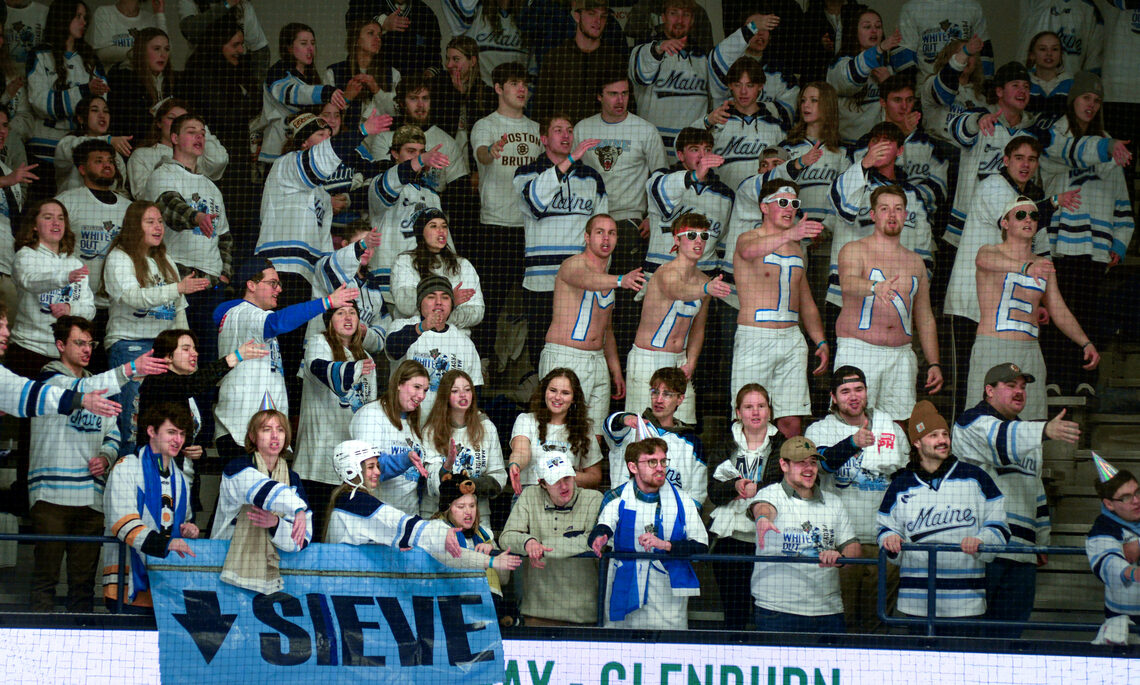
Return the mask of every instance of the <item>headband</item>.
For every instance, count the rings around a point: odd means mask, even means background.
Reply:
[[[783,193],[791,194],[798,197],[798,194],[795,189],[790,186],[782,186],[763,198],[760,203],[765,204],[774,202],[773,196]]]

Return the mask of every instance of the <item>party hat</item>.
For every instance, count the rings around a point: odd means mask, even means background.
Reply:
[[[263,396],[259,409],[259,411],[276,410],[275,404],[271,396],[267,390]]]
[[[640,416],[636,416],[636,438],[638,441],[653,437],[660,437],[660,433],[655,426],[646,422],[644,418]]]
[[[1093,451],[1092,456],[1096,469],[1099,482],[1105,483],[1117,474],[1117,469]]]

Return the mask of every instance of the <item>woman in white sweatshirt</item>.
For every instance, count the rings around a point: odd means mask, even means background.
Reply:
[[[12,277],[17,289],[18,307],[11,335],[11,342],[6,357],[6,366],[15,373],[27,377],[36,377],[43,366],[59,356],[50,326],[60,317],[68,314],[90,319],[95,315],[94,296],[89,286],[87,269],[77,254],[75,234],[71,231],[67,210],[57,201],[50,199],[38,202],[27,211],[23,225],[15,240],[16,253],[13,263]]]
[[[174,328],[187,329],[185,294],[202,291],[209,286],[209,280],[191,274],[180,280],[173,262],[167,257],[164,242],[165,227],[158,207],[151,202],[135,201],[129,206],[124,217],[122,230],[112,243],[104,267],[104,283],[110,303],[106,340],[109,364],[116,365],[130,361],[153,347],[154,338],[163,331]],[[120,432],[124,436],[122,454],[132,452],[137,410],[138,383],[132,382],[122,386],[118,400],[124,406],[119,418]]]

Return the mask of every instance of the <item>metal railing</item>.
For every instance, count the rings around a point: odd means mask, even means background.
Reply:
[[[904,543],[901,551],[924,552],[936,552],[927,554],[927,612],[925,617],[891,616],[887,604],[887,577],[886,568],[889,563],[886,550],[880,548],[878,558],[840,558],[842,565],[878,565],[878,617],[886,626],[925,626],[927,636],[935,636],[937,626],[1034,629],[1052,631],[1097,631],[1101,624],[1091,623],[1025,621],[1004,621],[975,618],[946,618],[937,616],[937,552],[951,552],[964,553],[958,545],[946,544],[922,544]],[[605,550],[602,554],[601,562],[611,559],[632,560],[640,559],[722,563],[726,562],[819,564],[819,558],[805,557],[701,554],[688,556],[663,554],[651,552],[620,552]],[[996,546],[981,545],[978,553],[996,554],[1001,553],[1074,555],[1086,555],[1085,548],[1055,546],[1029,547],[1013,545]],[[597,627],[605,625],[605,604],[609,563],[599,563],[598,584]],[[1133,626],[1132,632],[1140,632],[1140,626]],[[591,553],[582,556],[595,556]]]
[[[114,543],[118,545],[118,557],[116,613],[122,614],[126,590],[127,544],[116,537],[108,536],[88,536],[0,533],[0,541],[12,541],[28,543],[45,542],[89,543],[98,544]],[[97,577],[100,575],[97,569]]]

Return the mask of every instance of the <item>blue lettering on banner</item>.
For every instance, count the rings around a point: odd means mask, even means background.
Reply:
[[[267,595],[244,590],[218,580],[228,548],[228,541],[196,540],[189,542],[197,557],[153,559],[149,571],[159,637],[159,658],[162,683],[304,682],[346,678],[362,683],[454,682],[471,683],[502,683],[505,674],[502,641],[485,573],[481,570],[458,570],[443,566],[421,550],[402,552],[378,545],[355,546],[315,544],[298,553],[280,553],[284,590]]]

